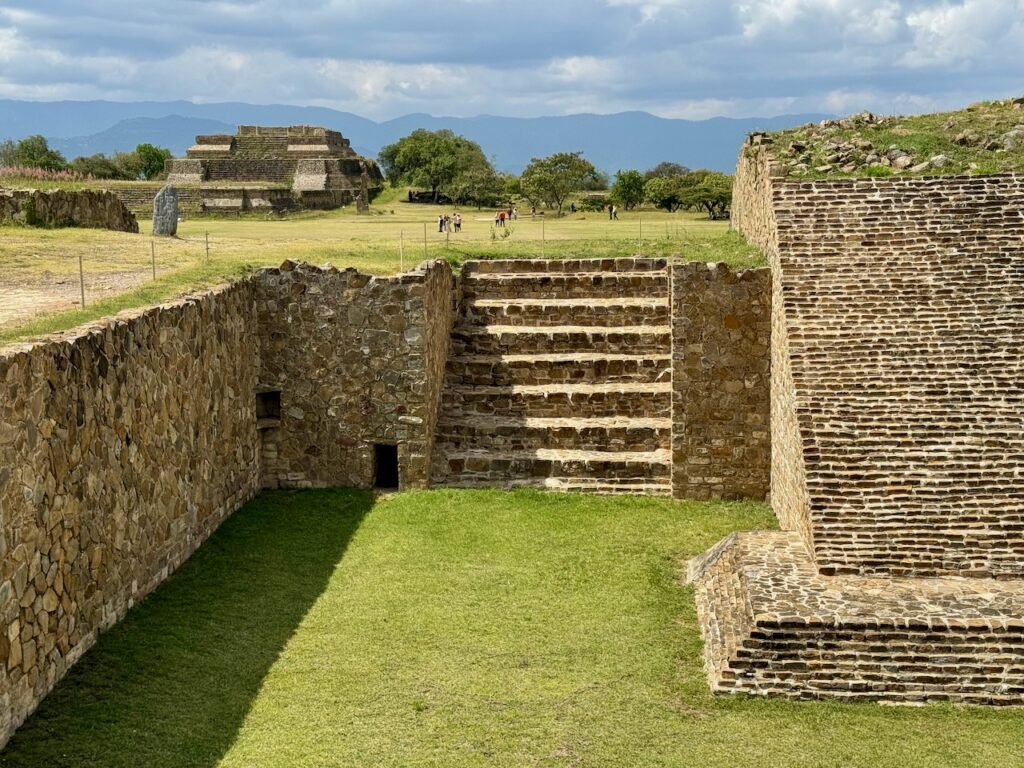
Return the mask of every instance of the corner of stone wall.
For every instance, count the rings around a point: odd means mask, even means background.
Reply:
[[[770,395],[771,277],[766,268],[735,271],[725,264],[685,263],[672,266],[673,495],[678,498],[703,499],[764,499],[768,496],[771,460],[769,423]]]
[[[401,275],[375,277],[350,269],[342,270],[287,261],[280,268],[264,270],[257,276],[260,287],[257,308],[261,349],[260,385],[280,394],[280,419],[262,432],[265,487],[301,487],[345,485],[367,488],[375,483],[375,445],[397,445],[402,488],[419,488],[428,485],[432,449],[452,320],[453,275],[445,261],[429,261]]]

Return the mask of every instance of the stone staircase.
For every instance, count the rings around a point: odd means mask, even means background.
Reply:
[[[434,454],[433,483],[455,487],[537,487],[610,493],[668,494],[671,490],[671,341],[668,269],[664,259],[633,258],[559,261],[526,260],[471,262],[463,268],[462,297],[452,338]]]

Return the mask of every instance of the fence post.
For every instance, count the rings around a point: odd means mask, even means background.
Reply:
[[[404,229],[400,233],[400,272],[404,272]]]
[[[425,221],[423,226],[424,234],[424,258],[425,260],[429,259],[428,252],[428,226]]]
[[[155,243],[151,238],[151,251],[152,271],[154,282],[156,279],[156,274],[155,251]]]
[[[205,242],[206,258],[208,261],[210,256],[209,239],[209,235],[208,230],[205,234]]]
[[[83,257],[80,251],[78,257],[79,262],[80,282],[80,288],[81,306],[83,310],[85,307],[85,300],[84,277]]]

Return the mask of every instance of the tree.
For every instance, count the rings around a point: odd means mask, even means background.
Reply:
[[[633,209],[644,200],[644,179],[642,174],[635,169],[625,170],[621,170],[617,172],[610,190],[610,196],[612,200],[627,210]]]
[[[8,167],[16,165],[17,153],[17,146],[15,142],[9,138],[0,143],[0,167]]]
[[[646,201],[670,212],[674,212],[684,205],[684,196],[686,189],[683,176],[670,176],[668,177],[652,177],[644,184],[644,196]]]
[[[41,135],[33,135],[19,141],[16,145],[14,155],[14,165],[41,168],[48,170],[60,170],[67,167],[67,162],[63,155],[59,152],[50,148],[45,137]]]
[[[136,180],[143,177],[144,165],[141,157],[135,151],[130,152],[118,152],[111,158],[113,163],[118,168],[119,178],[131,180]]]
[[[435,204],[442,189],[453,188],[460,174],[467,173],[479,175],[484,170],[494,171],[479,145],[447,129],[436,131],[417,129],[407,136],[381,149],[379,159],[385,174],[392,183],[402,182],[418,186],[429,187]]]
[[[714,220],[725,216],[731,204],[732,194],[732,179],[729,175],[719,172],[705,171],[697,183],[687,187],[684,193],[684,205],[706,211],[710,219]]]
[[[172,155],[171,150],[146,143],[141,143],[135,149],[135,153],[140,159],[142,175],[148,180],[157,178],[163,171],[167,160],[171,159]]]
[[[81,156],[74,159],[70,165],[72,170],[84,176],[91,176],[97,179],[119,179],[123,177],[121,170],[112,159],[101,153],[88,156]]]
[[[581,152],[562,152],[543,158],[533,158],[523,172],[521,179],[522,192],[531,202],[542,201],[549,206],[556,206],[560,216],[565,198],[571,193],[585,188],[588,183],[593,183],[601,177],[594,165],[583,158]]]
[[[645,181],[654,178],[662,178],[687,175],[691,170],[678,163],[667,161],[662,161],[655,166],[644,173],[644,177]]]

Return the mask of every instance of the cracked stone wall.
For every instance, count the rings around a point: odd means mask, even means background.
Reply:
[[[674,266],[672,275],[673,371],[673,495],[677,498],[704,499],[764,499],[768,496],[771,462],[771,446],[769,426],[770,396],[770,369],[769,360],[771,301],[769,269],[735,271],[723,264],[688,263]]]
[[[281,392],[281,411],[279,423],[263,431],[264,486],[293,487],[336,485],[372,486],[375,474],[374,444],[398,444],[402,488],[425,487],[428,481],[432,447],[453,312],[453,277],[447,263],[439,261],[423,264],[418,270],[391,277],[371,277],[350,269],[319,268],[287,262],[280,269],[266,270],[260,275],[259,330],[262,341],[260,384]]]
[[[258,437],[252,399],[257,377],[258,341],[253,331],[253,284],[247,281],[174,304],[132,313],[38,343],[0,348],[0,655],[0,746],[98,636],[180,565],[223,520],[257,492],[259,485]]]

